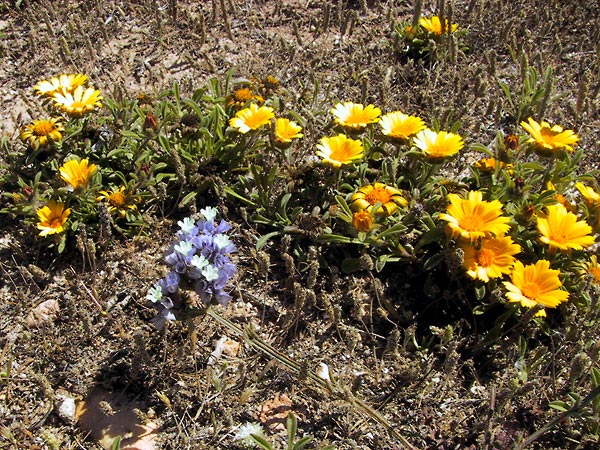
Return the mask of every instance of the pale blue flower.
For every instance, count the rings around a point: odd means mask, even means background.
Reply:
[[[156,283],[148,292],[146,299],[151,301],[154,303],[160,302],[163,298],[163,292],[162,288],[159,283]]]
[[[218,279],[219,275],[219,270],[214,266],[210,264],[207,265],[207,266],[202,269],[202,274],[208,283],[215,280]]]
[[[195,222],[191,217],[187,217],[180,221],[177,222],[180,227],[181,232],[186,233],[184,234],[189,234],[194,230],[195,226]]]
[[[209,264],[209,261],[203,255],[199,255],[195,254],[191,259],[190,261],[190,265],[195,268],[201,271],[204,268]]]
[[[180,241],[179,243],[174,246],[174,250],[178,253],[185,258],[186,257],[193,251],[194,247],[192,243],[193,242],[185,241]]]
[[[225,290],[229,281],[235,274],[237,270],[236,266],[231,260],[229,255],[237,250],[227,233],[232,227],[224,220],[217,222],[217,208],[208,207],[201,210],[202,218],[196,222],[191,218],[185,218],[177,223],[181,229],[176,232],[176,241],[171,245],[166,253],[165,260],[171,270],[168,275],[160,280],[148,293],[147,297],[159,311],[158,316],[154,320],[155,325],[161,328],[167,320],[188,317],[183,313],[187,307],[182,299],[181,290],[193,288],[200,297],[203,303],[217,302],[226,306],[232,297]]]
[[[218,213],[218,212],[217,208],[211,207],[207,207],[202,209],[201,208],[200,212],[207,222],[213,223]]]

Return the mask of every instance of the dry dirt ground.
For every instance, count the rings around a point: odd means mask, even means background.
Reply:
[[[406,449],[405,443],[359,409],[357,399],[369,406],[413,446],[420,449],[512,448],[558,415],[547,404],[590,382],[580,368],[598,364],[597,328],[567,334],[564,323],[541,339],[534,327],[519,327],[488,347],[479,346],[468,316],[446,315],[443,305],[408,284],[412,276],[389,267],[381,274],[342,275],[333,265],[320,271],[314,289],[317,301],[296,309],[291,279],[281,258],[286,243],[275,242],[259,254],[254,249],[258,232],[238,225],[239,270],[233,302],[223,314],[240,325],[253,324],[262,338],[309,370],[325,362],[343,390],[337,398],[302,374],[287,370],[210,319],[197,320],[194,331],[180,323],[158,333],[149,322],[154,313],[144,300],[148,287],[161,276],[162,252],[171,239],[176,215],[153,218],[152,232],[133,241],[117,241],[90,261],[75,252],[67,257],[37,250],[35,230],[21,226],[19,220],[2,214],[0,248],[0,449],[100,449],[99,422],[106,425],[103,435],[135,437],[146,432],[154,441],[121,448],[236,449],[233,437],[238,426],[251,420],[266,423],[273,440],[280,439],[275,423],[292,409],[299,418],[299,435],[314,435],[313,448],[329,444],[338,449]],[[119,91],[133,97],[142,93],[154,94],[179,79],[185,92],[233,69],[235,77],[277,77],[286,91],[287,108],[301,110],[309,102],[326,110],[339,100],[370,102],[387,109],[401,109],[449,125],[460,119],[460,131],[469,142],[490,143],[497,130],[515,131],[515,118],[497,83],[502,80],[519,92],[524,56],[541,73],[553,67],[553,90],[546,109],[546,117],[577,131],[587,152],[583,171],[599,167],[600,20],[597,2],[562,0],[486,0],[421,2],[424,15],[443,11],[468,32],[444,59],[431,66],[399,58],[392,23],[412,20],[415,6],[412,1],[356,0],[324,2],[311,0],[99,1],[0,1],[0,127],[10,139],[17,139],[16,129],[40,112],[31,88],[35,81],[62,73],[84,72],[107,97]],[[585,420],[577,416],[551,427],[531,448],[598,448],[597,435],[585,434]],[[26,319],[34,307],[47,300],[58,301],[59,314],[41,326],[28,326]],[[208,363],[217,341],[225,335],[241,344]],[[307,117],[306,142],[314,142],[322,131],[318,122]],[[550,355],[524,375],[520,369],[542,349]],[[384,313],[380,299],[399,305],[397,318]],[[71,422],[70,399],[77,400],[79,423]],[[519,334],[530,344],[523,354],[518,347]],[[452,325],[454,336],[444,336],[443,328]]]

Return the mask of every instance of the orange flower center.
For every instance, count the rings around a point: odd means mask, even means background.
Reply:
[[[252,91],[248,88],[242,88],[235,91],[234,96],[237,102],[245,102],[253,98],[253,96]]]
[[[488,249],[483,248],[476,253],[476,260],[477,264],[481,267],[488,267],[492,265],[494,261],[495,253],[492,251]]]
[[[39,136],[46,136],[50,134],[54,129],[54,125],[49,121],[40,121],[35,124],[32,131],[34,135]]]
[[[461,228],[467,231],[478,231],[482,229],[484,224],[480,216],[474,215],[469,216],[465,216],[458,222]]]
[[[109,204],[112,206],[116,207],[120,207],[124,205],[125,203],[125,198],[124,194],[120,191],[119,191],[112,193],[109,198]]]
[[[331,159],[333,160],[342,162],[350,160],[352,156],[351,149],[347,142],[342,144],[331,150]]]
[[[541,292],[539,284],[535,282],[525,282],[521,288],[522,295],[532,300],[535,300],[540,296]]]
[[[568,241],[568,239],[563,229],[560,232],[552,230],[550,238],[553,241],[559,244],[563,244]]]
[[[556,133],[549,128],[544,126],[540,130],[540,135],[542,139],[545,143],[549,143],[553,142],[553,138],[555,137]]]
[[[378,202],[385,204],[391,200],[391,194],[384,188],[375,188],[365,196],[365,200],[370,203],[368,204],[374,205]]]
[[[55,217],[50,220],[49,223],[50,228],[55,229],[57,229],[61,227],[62,225],[62,219],[59,215],[58,217]]]

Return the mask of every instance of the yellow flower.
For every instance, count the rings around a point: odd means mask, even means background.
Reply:
[[[61,140],[62,138],[62,132],[65,131],[60,118],[52,118],[48,119],[36,120],[30,124],[22,127],[21,132],[21,139],[29,144],[32,148],[36,149]]]
[[[373,228],[374,224],[374,219],[370,212],[363,210],[364,211],[354,212],[352,220],[352,224],[355,229],[360,232],[367,232]]]
[[[91,177],[98,167],[94,163],[88,166],[89,162],[87,158],[80,161],[74,159],[66,162],[59,169],[61,177],[73,190],[78,190],[87,187]]]
[[[341,126],[357,130],[365,127],[369,124],[378,122],[381,114],[381,110],[373,105],[369,105],[365,107],[361,104],[357,104],[352,102],[346,102],[344,103],[339,103],[333,107],[330,111],[334,117],[334,121]]]
[[[125,218],[128,210],[135,211],[137,208],[136,204],[141,200],[139,196],[137,197],[133,195],[133,189],[131,188],[125,190],[125,186],[120,186],[120,187],[111,191],[102,190],[98,192],[97,202],[101,202],[103,201],[108,203],[108,211],[112,214],[118,214],[120,218]]]
[[[331,137],[325,137],[321,138],[317,147],[317,156],[323,157],[323,162],[332,166],[338,168],[343,164],[350,164],[360,160],[363,158],[363,146],[361,141],[352,139],[343,134],[338,134],[337,136]]]
[[[84,90],[84,86],[79,86],[71,93],[56,93],[53,97],[55,106],[69,115],[78,117],[92,111],[97,107],[102,107],[102,97],[99,90],[96,90],[90,87]]]
[[[506,233],[510,228],[507,222],[511,219],[502,215],[502,205],[497,199],[490,202],[482,200],[483,194],[478,191],[469,191],[467,199],[463,199],[456,194],[449,194],[448,199],[450,203],[445,213],[440,214],[439,218],[447,222],[447,229],[451,234],[453,238],[460,236],[466,240],[476,242],[480,239],[492,236],[500,237]]]
[[[70,208],[65,209],[65,205],[61,203],[50,200],[47,205],[35,211],[39,219],[37,226],[40,231],[40,236],[46,236],[51,234],[60,233],[64,230],[64,226],[71,212]]]
[[[440,35],[447,31],[454,32],[457,30],[458,26],[457,24],[452,24],[450,28],[450,25],[448,19],[445,19],[445,28],[446,29],[442,30],[442,22],[438,16],[432,16],[431,18],[421,17],[419,21],[419,24],[428,31],[436,35]]]
[[[538,260],[535,265],[532,264],[525,266],[519,261],[516,261],[511,274],[511,282],[504,281],[503,283],[507,290],[506,296],[510,302],[520,302],[522,306],[531,308],[541,304],[545,307],[554,308],[568,299],[569,295],[567,291],[559,289],[562,284],[559,278],[559,270],[554,270],[550,269],[550,262],[546,260]],[[541,310],[537,315],[546,316],[545,311]]]
[[[397,139],[406,140],[411,136],[426,128],[424,121],[420,117],[405,114],[399,111],[394,111],[381,116],[380,125],[382,129],[382,133],[386,136]]]
[[[276,142],[280,143],[285,144],[292,142],[292,139],[295,139],[303,137],[302,131],[302,127],[286,118],[277,118],[275,125],[275,138]]]
[[[413,139],[415,145],[430,159],[443,159],[459,152],[464,146],[464,142],[459,134],[450,133],[445,131],[435,132],[429,129],[424,129],[417,134]]]
[[[534,144],[538,153],[544,156],[551,156],[563,148],[569,152],[573,151],[573,146],[580,140],[573,130],[564,130],[561,126],[557,125],[551,126],[548,122],[542,121],[540,124],[530,117],[527,122],[521,122],[521,126],[529,133],[531,137],[527,142]]]
[[[600,193],[596,192],[592,187],[587,186],[580,182],[576,182],[575,186],[579,191],[588,205],[593,208],[600,207]]]
[[[372,215],[375,203],[380,203],[381,205],[377,210],[375,214],[388,216],[392,214],[397,210],[399,206],[405,207],[408,203],[399,190],[391,186],[386,185],[382,183],[376,182],[372,185],[367,185],[363,186],[351,196],[350,205],[354,211],[361,211],[365,210]]]
[[[590,274],[592,281],[595,285],[600,286],[600,265],[598,262],[597,255],[592,255],[589,262],[585,266],[585,274]]]
[[[240,133],[246,133],[251,130],[255,130],[264,125],[270,124],[271,120],[274,116],[274,112],[273,108],[265,106],[259,107],[257,104],[253,103],[248,107],[237,112],[234,118],[230,119],[229,123],[231,127],[237,128]]]
[[[506,169],[509,174],[513,175],[513,164],[505,163],[494,158],[482,158],[474,164],[474,167],[482,173],[491,173],[495,172],[498,167],[501,169]]]
[[[89,78],[83,74],[63,74],[58,77],[54,77],[49,80],[43,80],[37,83],[34,87],[35,93],[40,96],[46,96],[51,97],[55,94],[63,94],[72,93],[77,87],[85,85]]]
[[[540,240],[541,242],[549,245],[551,251],[559,250],[568,253],[571,249],[580,250],[594,243],[595,239],[591,234],[592,229],[585,220],[578,221],[576,215],[570,212],[561,204],[554,204],[546,207],[547,212],[544,217],[537,217],[537,228],[541,235]]]
[[[467,270],[467,274],[472,278],[488,282],[490,278],[500,278],[505,274],[509,274],[515,261],[514,255],[518,254],[522,250],[518,244],[514,243],[511,237],[500,237],[498,238],[486,238],[481,241],[477,248],[467,242],[462,242],[461,247],[464,251],[464,261],[463,265]]]
[[[234,106],[239,109],[245,106],[249,101],[253,100],[261,104],[264,102],[263,97],[259,95],[254,93],[249,87],[243,87],[236,90],[231,94],[227,98],[226,106]]]

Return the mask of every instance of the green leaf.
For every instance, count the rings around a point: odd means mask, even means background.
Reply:
[[[66,242],[67,236],[65,232],[61,237],[58,247],[58,253],[61,254],[63,253],[66,245]]]
[[[176,174],[170,173],[159,173],[155,178],[158,183],[164,179],[172,180],[176,180],[177,178]]]
[[[275,236],[279,235],[282,233],[279,231],[275,231],[266,234],[260,237],[257,241],[256,246],[256,250],[259,251],[264,247],[269,240],[270,239]]]
[[[482,284],[474,287],[476,288],[474,289],[476,298],[477,300],[481,300],[485,297],[486,293],[486,285],[484,284]]]
[[[549,406],[554,409],[559,411],[564,412],[568,411],[570,409],[570,405],[569,405],[565,402],[560,400],[556,400],[549,403]]]
[[[424,270],[427,271],[431,270],[436,267],[438,266],[444,261],[445,257],[443,253],[437,253],[439,254],[435,254],[426,260],[424,264]]]
[[[303,450],[313,439],[313,437],[311,436],[306,436],[301,439],[293,446],[293,450]]]
[[[287,417],[287,427],[288,446],[288,450],[294,450],[294,441],[297,431],[297,418],[291,411]]]
[[[186,205],[195,199],[197,193],[194,191],[189,193],[180,201],[180,202],[178,206],[180,208]]]
[[[343,273],[349,274],[357,271],[361,270],[362,266],[360,260],[360,258],[345,258],[342,262],[340,267]]]
[[[353,241],[355,240],[349,237],[333,234],[323,234],[318,237],[319,242],[328,242],[343,243],[347,244],[355,242]]]
[[[443,236],[445,232],[441,229],[437,228],[429,231],[422,235],[422,236],[415,246],[415,250],[418,250],[427,245],[433,242],[438,242]]]
[[[113,440],[113,441],[111,445],[111,450],[120,450],[121,448],[121,443],[122,439],[120,435]]]
[[[269,442],[263,437],[259,435],[253,434],[249,435],[253,441],[261,448],[265,450],[273,450],[273,448]]]

